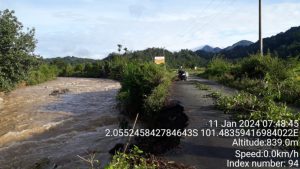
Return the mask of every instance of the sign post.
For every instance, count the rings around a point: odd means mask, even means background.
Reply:
[[[165,64],[165,57],[163,56],[155,56],[154,58],[154,62],[157,64]]]

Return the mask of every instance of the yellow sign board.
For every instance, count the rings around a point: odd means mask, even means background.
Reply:
[[[154,58],[154,62],[157,64],[165,64],[165,57],[163,56],[157,56]]]

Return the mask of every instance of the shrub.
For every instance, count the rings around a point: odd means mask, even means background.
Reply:
[[[278,97],[275,98],[275,100],[280,101],[284,101],[288,103],[293,103],[300,99],[300,85],[294,80],[289,79],[284,81],[283,81],[276,86],[279,93]]]
[[[209,62],[209,63],[206,70],[204,74],[210,76],[218,77],[222,76],[230,71],[232,67],[232,63],[231,63],[224,59],[217,57],[218,58],[213,58],[211,62]]]
[[[144,107],[145,111],[149,113],[153,112],[157,112],[161,110],[161,109],[165,104],[166,99],[167,99],[169,87],[171,83],[171,75],[168,74],[163,78],[161,83],[155,88],[154,89],[150,95],[145,99]],[[151,116],[151,114],[148,115]]]
[[[242,60],[240,64],[240,69],[238,73],[239,78],[240,77],[248,77],[252,79],[264,79],[267,75],[268,74],[273,83],[278,83],[284,80],[294,77],[293,66],[293,64],[288,64],[288,62],[282,59],[276,58],[278,57],[273,57],[269,54],[264,56],[257,55],[253,55]]]
[[[129,63],[126,65],[121,83],[122,87],[118,96],[119,102],[120,100],[122,110],[128,114],[133,115],[140,112],[144,112],[144,107],[145,109],[144,103],[146,99],[150,96],[155,88],[164,81],[165,74],[165,70],[161,66],[150,63],[143,63],[145,64],[137,63]],[[157,94],[159,94],[159,89],[157,89]]]
[[[125,69],[127,65],[127,62],[124,60],[118,59],[117,61],[115,58],[115,61],[111,61],[109,65],[110,65],[110,69],[108,75],[110,78],[118,80],[122,80],[123,78],[123,74],[125,73]]]
[[[70,64],[66,64],[62,69],[61,76],[68,77],[72,76],[74,72],[74,69],[72,65]],[[85,70],[87,67],[86,65]]]
[[[131,151],[129,154],[121,153],[119,152],[115,155],[114,155],[112,160],[109,165],[104,168],[106,169],[155,169],[156,167],[156,165],[152,162],[148,160],[142,156],[143,152],[142,150],[135,146]]]
[[[289,60],[285,60],[272,56],[268,54],[264,56],[257,55],[253,55],[249,57],[245,58],[230,66],[227,66],[231,64],[226,64],[224,60],[220,59],[215,59],[209,64],[206,72],[207,76],[216,80],[226,85],[242,90],[246,91],[259,96],[274,100],[275,101],[280,101],[288,103],[294,103],[298,100],[300,100],[300,85],[297,81],[295,77],[295,70],[296,64]]]
[[[74,69],[75,72],[83,72],[85,67],[85,65],[83,64],[77,64]]]
[[[29,75],[26,79],[26,83],[30,85],[33,85],[44,82],[48,80],[52,80],[56,78],[58,74],[58,70],[56,66],[44,64],[43,64],[38,67],[38,68],[31,71],[30,71]]]
[[[289,120],[294,119],[296,118],[292,111],[288,109],[286,105],[282,104],[277,104],[273,101],[269,99],[259,99],[254,95],[248,93],[242,92],[231,97],[227,96],[220,97],[216,102],[219,109],[223,110],[227,113],[232,113],[236,119],[242,119],[265,120],[275,120],[273,121],[282,120]]]

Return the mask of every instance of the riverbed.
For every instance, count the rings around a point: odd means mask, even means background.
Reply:
[[[19,88],[4,97],[3,105],[0,111],[0,169],[20,168],[21,169],[31,168],[39,165],[45,168],[89,168],[77,155],[88,158],[90,154],[96,153],[96,159],[100,160],[102,166],[109,161],[110,156],[107,152],[117,143],[122,142],[122,137],[105,137],[105,129],[109,129],[118,128],[119,113],[116,107],[116,94],[120,87],[119,83],[113,80],[101,79],[79,78],[58,78],[58,79],[37,85],[33,86]],[[60,91],[68,89],[66,93],[51,95],[55,90]]]

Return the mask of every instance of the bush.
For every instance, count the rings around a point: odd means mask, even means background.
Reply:
[[[109,71],[108,76],[113,79],[120,80],[124,79],[122,78],[124,77],[122,77],[125,72],[125,69],[127,65],[128,61],[128,59],[120,57],[121,56],[117,56],[112,59],[112,60],[108,62],[109,66]],[[134,63],[136,63],[135,61]]]
[[[115,155],[114,155],[112,160],[109,165],[104,168],[106,169],[155,169],[156,167],[156,165],[152,162],[143,157],[142,158],[143,151],[139,149],[139,148],[135,146],[131,151],[129,154],[121,153],[119,152]]]
[[[216,77],[220,77],[227,73],[229,73],[229,71],[230,71],[232,67],[232,63],[231,63],[224,59],[217,57],[218,58],[213,58],[209,63],[205,72],[203,73],[206,75]]]
[[[34,85],[40,83],[50,80],[52,80],[56,78],[58,74],[58,70],[56,66],[44,64],[43,64],[36,69],[31,71],[30,71],[29,75],[26,79],[26,83],[30,85]]]
[[[144,110],[145,106],[144,105],[145,101],[152,93],[155,88],[164,81],[165,74],[165,70],[161,66],[150,63],[143,63],[145,64],[137,63],[129,63],[126,65],[121,83],[122,87],[119,93],[118,98],[120,102],[122,110],[126,113],[130,115],[135,115],[136,113],[145,112]]]
[[[294,70],[297,65],[291,61],[273,57],[268,54],[264,56],[257,55],[253,55],[249,57],[243,59],[234,64],[227,63],[221,59],[213,59],[211,63],[208,66],[206,72],[207,77],[214,79],[226,85],[255,94],[255,95],[278,101],[289,103],[294,103],[300,100],[300,86],[297,82]]]
[[[227,96],[219,97],[216,102],[218,108],[225,111],[225,113],[232,113],[236,119],[241,119],[264,120],[275,120],[273,121],[282,120],[287,120],[296,119],[296,117],[292,111],[288,109],[286,105],[282,104],[277,104],[273,101],[269,99],[259,99],[254,95],[248,93],[242,92],[231,97]]]
[[[240,69],[237,73],[239,78],[244,77],[248,77],[252,79],[264,79],[267,75],[270,76],[270,81],[271,79],[273,83],[278,83],[284,80],[295,77],[294,76],[293,68],[293,64],[290,64],[286,61],[282,59],[276,58],[278,57],[273,57],[269,54],[264,56],[258,55],[253,55],[242,60],[240,64]]]
[[[172,76],[171,75],[166,73],[165,77],[163,78],[161,83],[155,88],[154,89],[150,95],[145,99],[144,108],[145,112],[149,114],[146,115],[150,118],[151,117],[153,112],[159,112],[163,106],[164,106],[167,99],[169,87],[170,87],[171,83]]]

